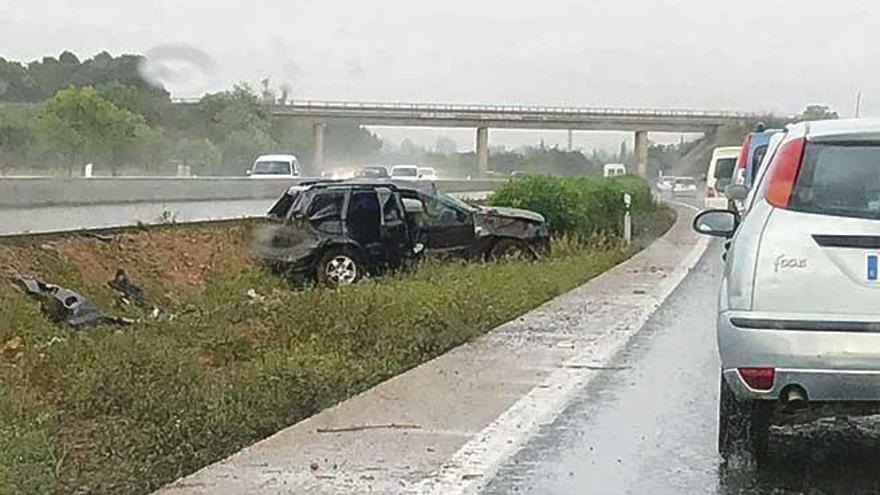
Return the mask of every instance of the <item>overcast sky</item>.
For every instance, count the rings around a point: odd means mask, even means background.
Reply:
[[[193,96],[246,80],[255,83],[268,75],[276,86],[288,84],[296,98],[584,105],[597,106],[678,107],[795,113],[809,103],[828,103],[844,115],[851,115],[857,90],[864,91],[863,114],[880,114],[880,70],[875,62],[880,54],[880,4],[869,0],[825,2],[798,0],[289,0],[138,0],[0,0],[0,57],[28,61],[70,49],[84,58],[102,50],[119,53],[147,53],[158,45],[182,45],[203,51],[215,62],[213,70],[190,69],[181,77],[164,82],[176,96]],[[173,67],[185,70],[186,61]]]

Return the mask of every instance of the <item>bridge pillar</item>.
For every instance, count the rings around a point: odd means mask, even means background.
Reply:
[[[487,127],[477,127],[476,144],[476,157],[477,161],[476,174],[477,177],[484,177],[487,175],[489,154],[488,141],[489,136]]]
[[[639,175],[643,177],[647,177],[648,153],[648,131],[636,131],[635,136],[634,152],[635,156],[635,161]]]
[[[313,172],[319,176],[324,166],[324,136],[326,125],[322,122],[315,122],[313,125],[313,155],[312,166]]]

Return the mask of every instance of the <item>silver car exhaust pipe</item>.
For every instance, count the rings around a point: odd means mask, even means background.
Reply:
[[[796,408],[806,406],[808,401],[806,393],[803,388],[796,386],[791,386],[784,391],[781,398],[784,405],[789,407]]]

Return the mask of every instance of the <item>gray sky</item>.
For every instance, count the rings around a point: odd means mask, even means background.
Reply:
[[[868,0],[825,2],[785,0],[279,0],[141,0],[133,3],[122,0],[0,0],[0,56],[27,61],[70,48],[83,58],[101,50],[144,53],[160,44],[180,44],[203,50],[215,61],[215,69],[206,74],[198,70],[166,84],[177,96],[190,96],[269,76],[275,85],[289,84],[296,98],[422,101],[702,108],[795,113],[809,103],[828,103],[844,115],[851,115],[857,90],[864,91],[864,114],[880,113],[880,104],[872,104],[880,89],[876,60],[880,50],[880,4]],[[516,141],[526,134],[497,132]]]

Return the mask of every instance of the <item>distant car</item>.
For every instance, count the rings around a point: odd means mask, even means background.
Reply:
[[[357,175],[358,178],[373,178],[386,179],[390,177],[390,175],[386,167],[382,166],[368,166],[361,168]]]
[[[515,170],[510,173],[510,177],[515,178],[520,178],[528,176],[528,172],[520,170]]]
[[[300,166],[297,157],[293,155],[280,154],[278,155],[263,155],[258,157],[255,161],[251,169],[247,170],[247,175],[255,179],[279,179],[296,177],[300,177]]]
[[[735,169],[732,175],[732,184],[743,185],[750,190],[760,164],[767,152],[772,136],[783,131],[780,129],[766,129],[763,124],[759,124],[754,131],[746,135],[742,144],[737,160]]]
[[[762,459],[766,453],[771,425],[801,424],[822,417],[874,414],[880,407],[880,219],[880,121],[872,119],[808,122],[790,126],[763,173],[758,174],[743,218],[731,210],[709,210],[698,215],[693,226],[701,234],[716,236],[729,241],[717,312],[717,342],[721,366],[718,447],[724,459]],[[745,191],[745,186],[732,185],[729,192]]]
[[[697,193],[697,188],[695,180],[691,177],[676,177],[672,187],[672,192],[675,197],[696,197]]]
[[[404,180],[417,180],[419,175],[418,171],[419,167],[412,165],[397,165],[391,168],[391,176],[393,179]]]
[[[707,175],[707,187],[705,203],[707,208],[724,208],[728,206],[728,200],[724,193],[726,186],[730,184],[740,151],[740,147],[719,147],[714,150],[709,165]]]
[[[356,177],[359,170],[355,168],[349,167],[339,167],[332,170],[330,177],[335,180],[345,180],[352,179]]]
[[[771,162],[778,150],[780,145],[786,137],[789,129],[787,128],[781,132],[776,133],[772,136],[768,144],[768,148],[756,172],[755,183],[757,185],[766,173],[770,162]],[[755,187],[750,190],[750,196],[756,192]],[[748,200],[747,204],[751,202]]]
[[[627,171],[625,165],[621,164],[606,164],[603,168],[603,174],[606,178],[626,175]]]
[[[513,256],[535,258],[549,243],[549,231],[543,216],[532,211],[496,207],[486,208],[472,206],[429,185],[412,182],[412,187],[389,183],[348,181],[318,181],[290,187],[268,212],[269,225],[257,234],[256,255],[271,266],[282,271],[305,274],[326,285],[339,286],[351,284],[367,274],[379,274],[417,257],[424,251],[473,259],[498,258]]]
[[[675,177],[671,176],[664,176],[659,179],[656,185],[658,190],[662,193],[665,192],[672,192],[675,180]]]
[[[419,167],[417,171],[419,180],[425,180],[430,181],[438,179],[438,175],[435,169],[431,167]]]

